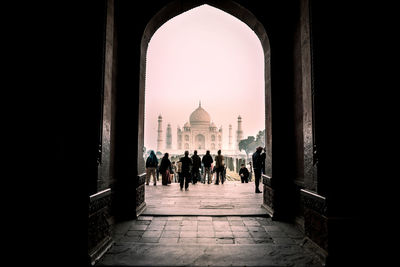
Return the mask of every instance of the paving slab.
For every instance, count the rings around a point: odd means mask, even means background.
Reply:
[[[263,199],[262,194],[255,194],[254,183],[243,183],[236,181],[226,181],[223,185],[207,184],[198,183],[189,185],[189,191],[181,191],[178,183],[172,183],[166,186],[158,184],[157,186],[151,185],[145,186],[145,194],[146,208],[142,214],[147,217],[156,216],[191,216],[194,221],[196,216],[263,216],[267,216],[267,211],[262,206]],[[226,217],[223,220],[228,220]]]
[[[168,217],[163,216],[164,221],[157,217],[146,217],[151,222],[147,225],[136,224],[145,217],[140,216],[138,220],[120,223],[116,225],[114,233],[114,244],[95,265],[100,266],[319,266],[323,266],[319,260],[319,256],[312,251],[302,246],[301,237],[305,237],[292,225],[273,221],[269,218],[255,216],[250,218],[238,216],[234,217],[207,217],[207,220],[200,220],[201,216],[186,218],[184,216]],[[165,226],[164,230],[141,229],[136,230],[134,226]],[[242,222],[243,226],[230,226],[231,221]],[[265,223],[269,226],[244,226],[247,222],[252,225]],[[224,231],[217,231],[221,225],[228,226]],[[178,227],[178,230],[169,230],[168,227]],[[201,223],[209,223],[202,227]],[[175,225],[167,225],[171,222]],[[185,227],[191,227],[185,231]]]
[[[151,243],[144,245],[139,243],[122,245],[111,249],[98,265],[101,266],[196,266],[322,266],[311,256],[303,252],[299,247],[291,246],[283,246],[272,244],[243,244],[239,245],[229,244],[216,244],[198,243],[194,244],[189,242],[184,241],[171,245],[164,243]],[[226,240],[221,242],[228,243],[233,241]]]

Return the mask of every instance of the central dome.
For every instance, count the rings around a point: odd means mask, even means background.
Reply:
[[[205,125],[209,125],[211,120],[210,117],[210,116],[207,111],[204,110],[201,106],[201,104],[199,104],[199,106],[195,111],[194,110],[190,116],[190,124],[193,125],[200,125],[198,124]]]

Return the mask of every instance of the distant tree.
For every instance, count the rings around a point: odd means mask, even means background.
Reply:
[[[253,136],[248,136],[247,139],[244,139],[239,142],[239,150],[244,150],[246,153],[247,159],[250,152],[254,152],[257,146],[256,142],[255,141],[255,137]]]
[[[256,146],[256,147],[261,146],[261,147],[265,147],[265,128],[263,131],[259,131],[256,137],[256,140],[255,141],[257,145]]]

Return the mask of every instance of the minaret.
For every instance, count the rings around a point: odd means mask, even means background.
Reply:
[[[157,133],[158,131],[157,144],[157,152],[159,151],[161,152],[163,140],[162,137],[162,117],[160,114],[158,117],[158,129]]]
[[[229,143],[228,148],[229,150],[232,149],[232,126],[230,123],[229,128]]]
[[[239,150],[239,143],[242,139],[243,137],[242,124],[241,126],[242,120],[242,119],[240,115],[238,117],[238,124],[236,134],[237,134],[236,137],[236,150],[240,151]]]
[[[178,150],[182,149],[182,132],[180,127],[178,125],[177,127],[177,149],[180,149]]]
[[[166,138],[166,149],[171,149],[172,147],[172,134],[171,125],[169,124],[167,125]]]

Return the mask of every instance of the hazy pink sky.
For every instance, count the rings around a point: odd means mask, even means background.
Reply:
[[[233,141],[234,143],[238,114],[242,117],[243,136],[255,135],[265,128],[264,83],[264,56],[261,44],[255,33],[243,22],[225,12],[207,5],[203,5],[182,14],[168,21],[155,32],[149,44],[147,54],[145,97],[145,138],[144,143],[147,149],[156,149],[157,141],[157,118],[160,113],[163,118],[163,138],[165,142],[166,127],[169,122],[172,128],[172,147],[176,147],[176,131],[178,124],[181,128],[189,119],[190,114],[198,107],[200,100],[202,106],[210,115],[213,122],[219,127],[223,126],[223,149],[228,147],[228,134],[229,124],[232,124]]]

